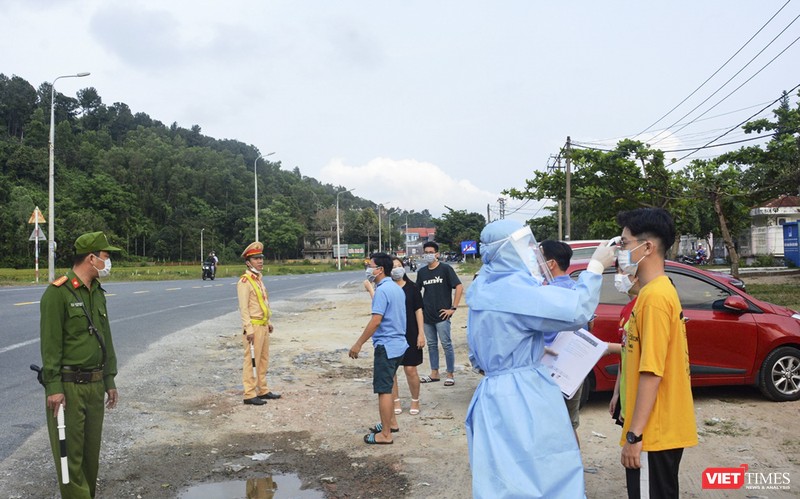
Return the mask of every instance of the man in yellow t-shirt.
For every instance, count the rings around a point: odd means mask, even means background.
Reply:
[[[621,412],[624,422],[621,444],[622,448],[621,461],[626,470],[628,498],[639,498],[643,487],[645,497],[660,498],[677,498],[679,494],[679,467],[683,449],[698,444],[691,388],[688,349],[684,319],[677,291],[665,273],[664,263],[666,252],[675,240],[674,224],[668,212],[659,208],[644,208],[620,213],[616,218],[622,229],[618,266],[623,273],[637,277],[641,288],[629,322],[626,326],[626,339],[622,353],[622,373],[624,382],[620,394]]]

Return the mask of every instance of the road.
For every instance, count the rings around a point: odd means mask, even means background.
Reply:
[[[120,370],[125,368],[126,360],[146,350],[150,344],[171,333],[236,310],[235,277],[211,281],[179,281],[113,282],[104,284],[107,294],[109,316]],[[0,393],[2,409],[0,413],[0,460],[5,459],[34,432],[44,425],[44,393],[28,365],[33,364],[41,365],[39,337],[39,302],[45,286],[36,286],[0,288]],[[271,302],[290,300],[312,290],[332,288],[363,279],[363,271],[348,271],[346,272],[267,277],[265,282],[270,293]]]

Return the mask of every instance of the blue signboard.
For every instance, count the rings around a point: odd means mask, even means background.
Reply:
[[[461,253],[464,255],[477,254],[477,246],[476,241],[470,240],[472,241],[463,241],[459,244],[461,244]]]
[[[785,259],[792,262],[796,266],[800,266],[800,253],[798,245],[798,222],[792,222],[783,224],[783,233],[784,255]]]

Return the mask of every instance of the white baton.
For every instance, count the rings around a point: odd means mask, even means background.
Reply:
[[[68,484],[70,480],[69,475],[66,444],[65,427],[64,407],[62,403],[59,407],[57,414],[57,424],[60,449],[61,477],[62,484]]]
[[[250,347],[251,359],[253,371],[253,375],[256,380],[258,378],[257,373],[256,364],[255,353],[254,344],[252,343],[251,342]]]

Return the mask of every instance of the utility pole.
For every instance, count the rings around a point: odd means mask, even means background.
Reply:
[[[498,199],[499,207],[499,218],[504,220],[505,216],[505,198],[500,198]]]
[[[491,215],[490,206],[487,202],[487,224],[490,223],[491,223]]]
[[[562,202],[560,199],[558,202],[558,238],[560,241],[563,240],[562,213]]]
[[[566,227],[566,231],[564,239],[568,241],[571,239],[571,140],[568,135],[565,148],[566,168],[566,205],[565,209]]]

